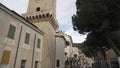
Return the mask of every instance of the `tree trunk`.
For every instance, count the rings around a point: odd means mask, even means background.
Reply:
[[[106,32],[108,33],[105,33],[104,37],[105,37],[107,41],[112,48],[118,57],[119,55],[120,57],[120,51],[115,45],[113,41],[111,40],[110,33]]]

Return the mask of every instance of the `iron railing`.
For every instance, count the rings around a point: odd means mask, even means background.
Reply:
[[[108,59],[110,60],[99,61],[101,60],[97,61],[95,61],[93,65],[93,68],[119,68],[119,63],[117,59],[112,60]]]

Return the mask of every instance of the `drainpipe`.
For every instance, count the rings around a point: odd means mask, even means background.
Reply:
[[[31,68],[35,68],[33,66],[34,61],[34,57],[35,47],[36,36],[36,32],[35,34],[33,47],[32,58]]]
[[[16,64],[17,57],[19,48],[20,42],[22,31],[22,27],[21,25],[20,32],[18,40],[18,44],[15,57],[14,66],[13,68],[15,68]]]
[[[56,35],[55,37],[55,68],[56,68]]]

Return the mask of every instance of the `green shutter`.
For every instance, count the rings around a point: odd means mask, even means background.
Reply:
[[[39,38],[37,41],[37,48],[40,48],[40,44],[41,40]]]
[[[29,44],[30,34],[26,33],[25,39],[25,43],[28,44]]]
[[[13,39],[14,39],[14,35],[15,33],[16,27],[12,25],[10,25],[7,37]]]

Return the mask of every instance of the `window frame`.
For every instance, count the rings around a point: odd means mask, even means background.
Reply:
[[[35,63],[34,68],[38,68],[38,61],[35,61]]]
[[[25,68],[26,62],[26,60],[21,60],[21,67],[19,68]]]
[[[40,7],[38,7],[37,6],[36,11],[40,11]]]
[[[28,33],[25,34],[25,38],[24,42],[25,44],[29,44],[30,38],[30,34]]]
[[[39,37],[37,40],[37,48],[40,48],[41,44],[41,39]]]
[[[16,28],[15,26],[10,24],[8,32],[7,37],[11,39],[14,39]]]

